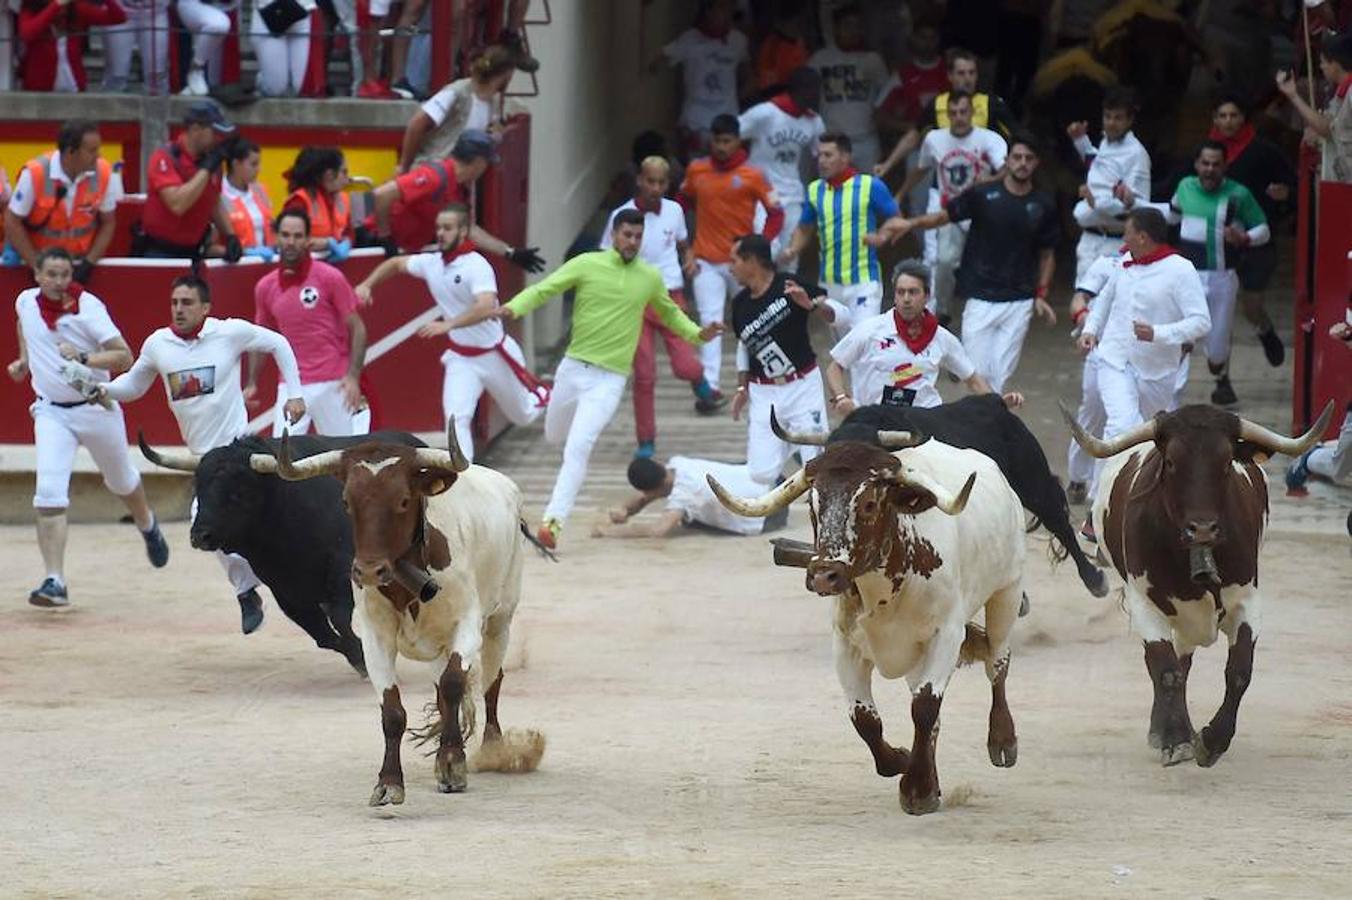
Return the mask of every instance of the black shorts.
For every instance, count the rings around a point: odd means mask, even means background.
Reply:
[[[1266,244],[1246,249],[1237,261],[1236,272],[1242,289],[1248,291],[1261,291],[1267,288],[1277,267],[1278,259],[1277,249],[1271,241]]]

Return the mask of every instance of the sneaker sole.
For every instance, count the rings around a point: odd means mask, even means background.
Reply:
[[[69,599],[50,598],[44,595],[34,594],[30,594],[28,601],[32,606],[43,608],[64,608],[70,605]]]

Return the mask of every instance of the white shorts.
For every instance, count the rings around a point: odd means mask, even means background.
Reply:
[[[481,396],[486,391],[508,420],[517,425],[525,425],[535,420],[544,408],[536,395],[523,384],[500,354],[494,351],[475,356],[466,356],[448,349],[440,358],[445,370],[442,395],[443,412],[448,422],[454,417],[458,441],[467,458],[473,461],[474,453],[471,424]],[[516,341],[509,336],[505,338],[504,350],[520,365],[525,366],[524,356]]]
[[[749,383],[747,464],[750,476],[761,484],[772,485],[781,475],[784,464],[795,452],[799,453],[804,464],[822,452],[820,447],[788,444],[775,436],[770,425],[770,414],[772,406],[778,422],[787,430],[827,434],[829,428],[820,369],[815,369],[802,378],[784,385]]]
[[[1235,309],[1239,286],[1238,276],[1233,269],[1220,270],[1199,270],[1211,320],[1211,328],[1205,339],[1205,350],[1208,361],[1214,366],[1219,366],[1229,360]]]
[[[280,437],[285,429],[292,435],[309,433],[312,422],[317,434],[329,436],[349,436],[367,434],[370,429],[370,409],[366,408],[353,412],[348,409],[343,396],[341,379],[302,385],[302,395],[306,405],[306,413],[294,426],[287,421],[284,410],[287,399],[284,393],[279,392],[274,414],[273,437]]]
[[[83,446],[88,451],[102,474],[107,488],[120,498],[130,494],[141,484],[140,474],[130,460],[124,416],[120,407],[116,405],[110,411],[92,403],[68,408],[55,406],[40,398],[29,407],[34,420],[34,433],[37,462],[36,484],[33,506],[42,509],[66,509],[69,504],[69,484],[77,448]]]

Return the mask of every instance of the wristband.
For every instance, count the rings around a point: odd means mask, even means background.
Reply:
[[[830,402],[833,406],[838,404],[841,400],[847,399],[848,395],[842,392],[835,395],[831,397]]]
[[[1045,299],[1048,293],[1048,287],[1045,285],[1040,285],[1036,287],[1034,296],[1038,299]]]
[[[1089,312],[1088,307],[1080,309],[1080,310],[1071,315],[1072,324],[1077,325],[1081,323],[1088,316]]]

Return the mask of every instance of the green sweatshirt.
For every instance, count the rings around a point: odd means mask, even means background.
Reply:
[[[506,306],[518,317],[523,317],[556,295],[571,289],[576,290],[572,319],[572,331],[567,356],[626,376],[630,374],[641,331],[646,307],[651,303],[663,324],[688,343],[700,345],[700,326],[687,317],[671,299],[657,269],[639,260],[626,264],[615,249],[583,253],[573,258],[543,280],[517,294]]]

